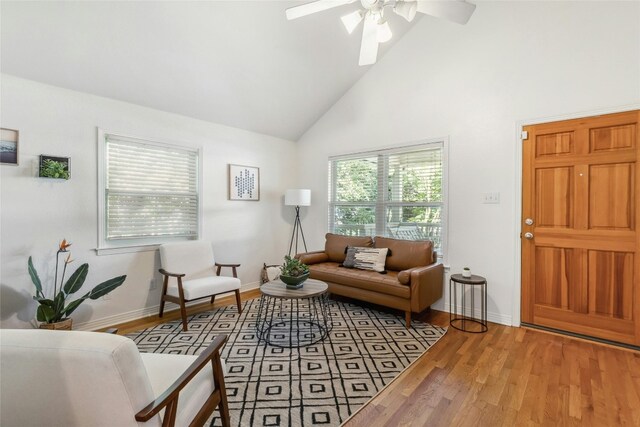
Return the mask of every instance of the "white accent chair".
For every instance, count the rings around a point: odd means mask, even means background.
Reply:
[[[217,336],[209,347],[198,356],[140,353],[133,341],[123,336],[94,332],[23,329],[19,330],[3,329],[0,333],[0,374],[2,378],[0,389],[0,423],[3,427],[60,426],[70,427],[180,426],[202,426],[216,409],[220,409],[222,424],[227,427],[230,423],[220,350],[227,338],[224,334]]]
[[[164,277],[162,294],[159,312],[159,317],[163,317],[164,306],[166,301],[177,303],[180,307],[184,332],[188,330],[185,302],[211,297],[211,304],[215,303],[215,295],[234,291],[239,314],[242,310],[239,290],[242,282],[237,278],[237,268],[241,264],[221,264],[215,262],[211,243],[204,241],[186,241],[160,245],[159,249],[162,267],[159,271]],[[232,268],[233,277],[220,276],[222,266]],[[170,277],[177,280],[170,283]],[[216,268],[214,276],[214,266]]]

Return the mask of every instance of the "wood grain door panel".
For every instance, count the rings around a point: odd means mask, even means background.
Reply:
[[[622,230],[634,230],[635,211],[634,198],[635,167],[634,163],[612,163],[608,164],[591,165],[589,172],[589,222],[590,228],[602,228]]]
[[[640,180],[637,170],[637,161],[640,156],[639,110],[621,113],[527,126],[528,139],[523,142],[523,168],[522,233],[533,232],[533,240],[522,239],[522,321],[524,322],[640,346],[640,242],[635,228],[639,220]],[[533,219],[534,225],[525,225],[525,218]]]

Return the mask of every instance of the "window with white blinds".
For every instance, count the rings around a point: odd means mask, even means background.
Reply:
[[[334,233],[357,236],[376,235],[413,240],[432,240],[437,251],[442,254],[443,250],[444,206],[444,142],[436,142],[408,147],[349,155],[332,157],[329,161],[329,230]]]
[[[104,133],[101,143],[103,144],[103,186],[101,190],[103,201],[103,240],[108,247],[110,243],[138,244],[157,243],[173,238],[196,238],[199,230],[199,151],[195,149]]]

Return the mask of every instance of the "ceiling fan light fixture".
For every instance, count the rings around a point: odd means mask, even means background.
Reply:
[[[348,33],[352,34],[364,17],[364,14],[362,10],[357,10],[341,17],[341,19]]]
[[[393,9],[396,14],[405,18],[410,23],[415,17],[417,10],[417,1],[398,0],[395,5]]]
[[[385,20],[383,21],[379,21],[377,27],[377,41],[380,43],[384,43],[388,41],[392,38],[392,33],[389,25],[387,21]]]

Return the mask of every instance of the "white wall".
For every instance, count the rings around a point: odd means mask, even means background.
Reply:
[[[158,280],[159,257],[157,251],[97,256],[94,250],[97,244],[97,127],[113,132],[203,147],[203,239],[212,241],[219,262],[241,262],[239,273],[244,288],[257,284],[262,263],[279,263],[287,250],[293,220],[292,213],[284,208],[282,198],[285,189],[294,185],[296,170],[291,171],[295,154],[293,142],[188,118],[117,101],[45,85],[7,75],[1,75],[1,126],[20,130],[20,166],[1,166],[1,216],[0,311],[2,327],[28,327],[35,315],[36,304],[32,301],[33,287],[27,274],[27,259],[31,254],[42,279],[50,281],[53,275],[54,257],[58,242],[63,238],[71,240],[75,267],[86,261],[91,265],[83,293],[103,280],[122,274],[129,276],[124,285],[112,293],[110,300],[87,301],[73,314],[75,324],[82,328],[92,328],[131,319],[153,311],[159,302],[160,286],[150,292],[150,280]],[[260,167],[261,198],[259,202],[227,201],[227,166],[228,162]],[[39,154],[71,156],[71,179],[65,182],[38,178],[35,166]]]
[[[475,273],[487,277],[489,284],[489,319],[507,324],[519,322],[519,244],[519,173],[518,125],[537,119],[640,106],[640,2],[497,2],[479,2],[474,15],[465,27],[428,17],[424,18],[300,139],[298,155],[305,166],[300,175],[300,185],[311,188],[314,195],[314,208],[304,220],[305,228],[318,230],[308,234],[313,248],[321,248],[324,242],[322,233],[327,227],[327,156],[440,137],[449,137],[449,250],[446,258],[454,273],[469,265]],[[486,192],[500,192],[501,199],[498,205],[481,204],[481,195]],[[447,296],[435,306],[442,309],[448,302]]]

